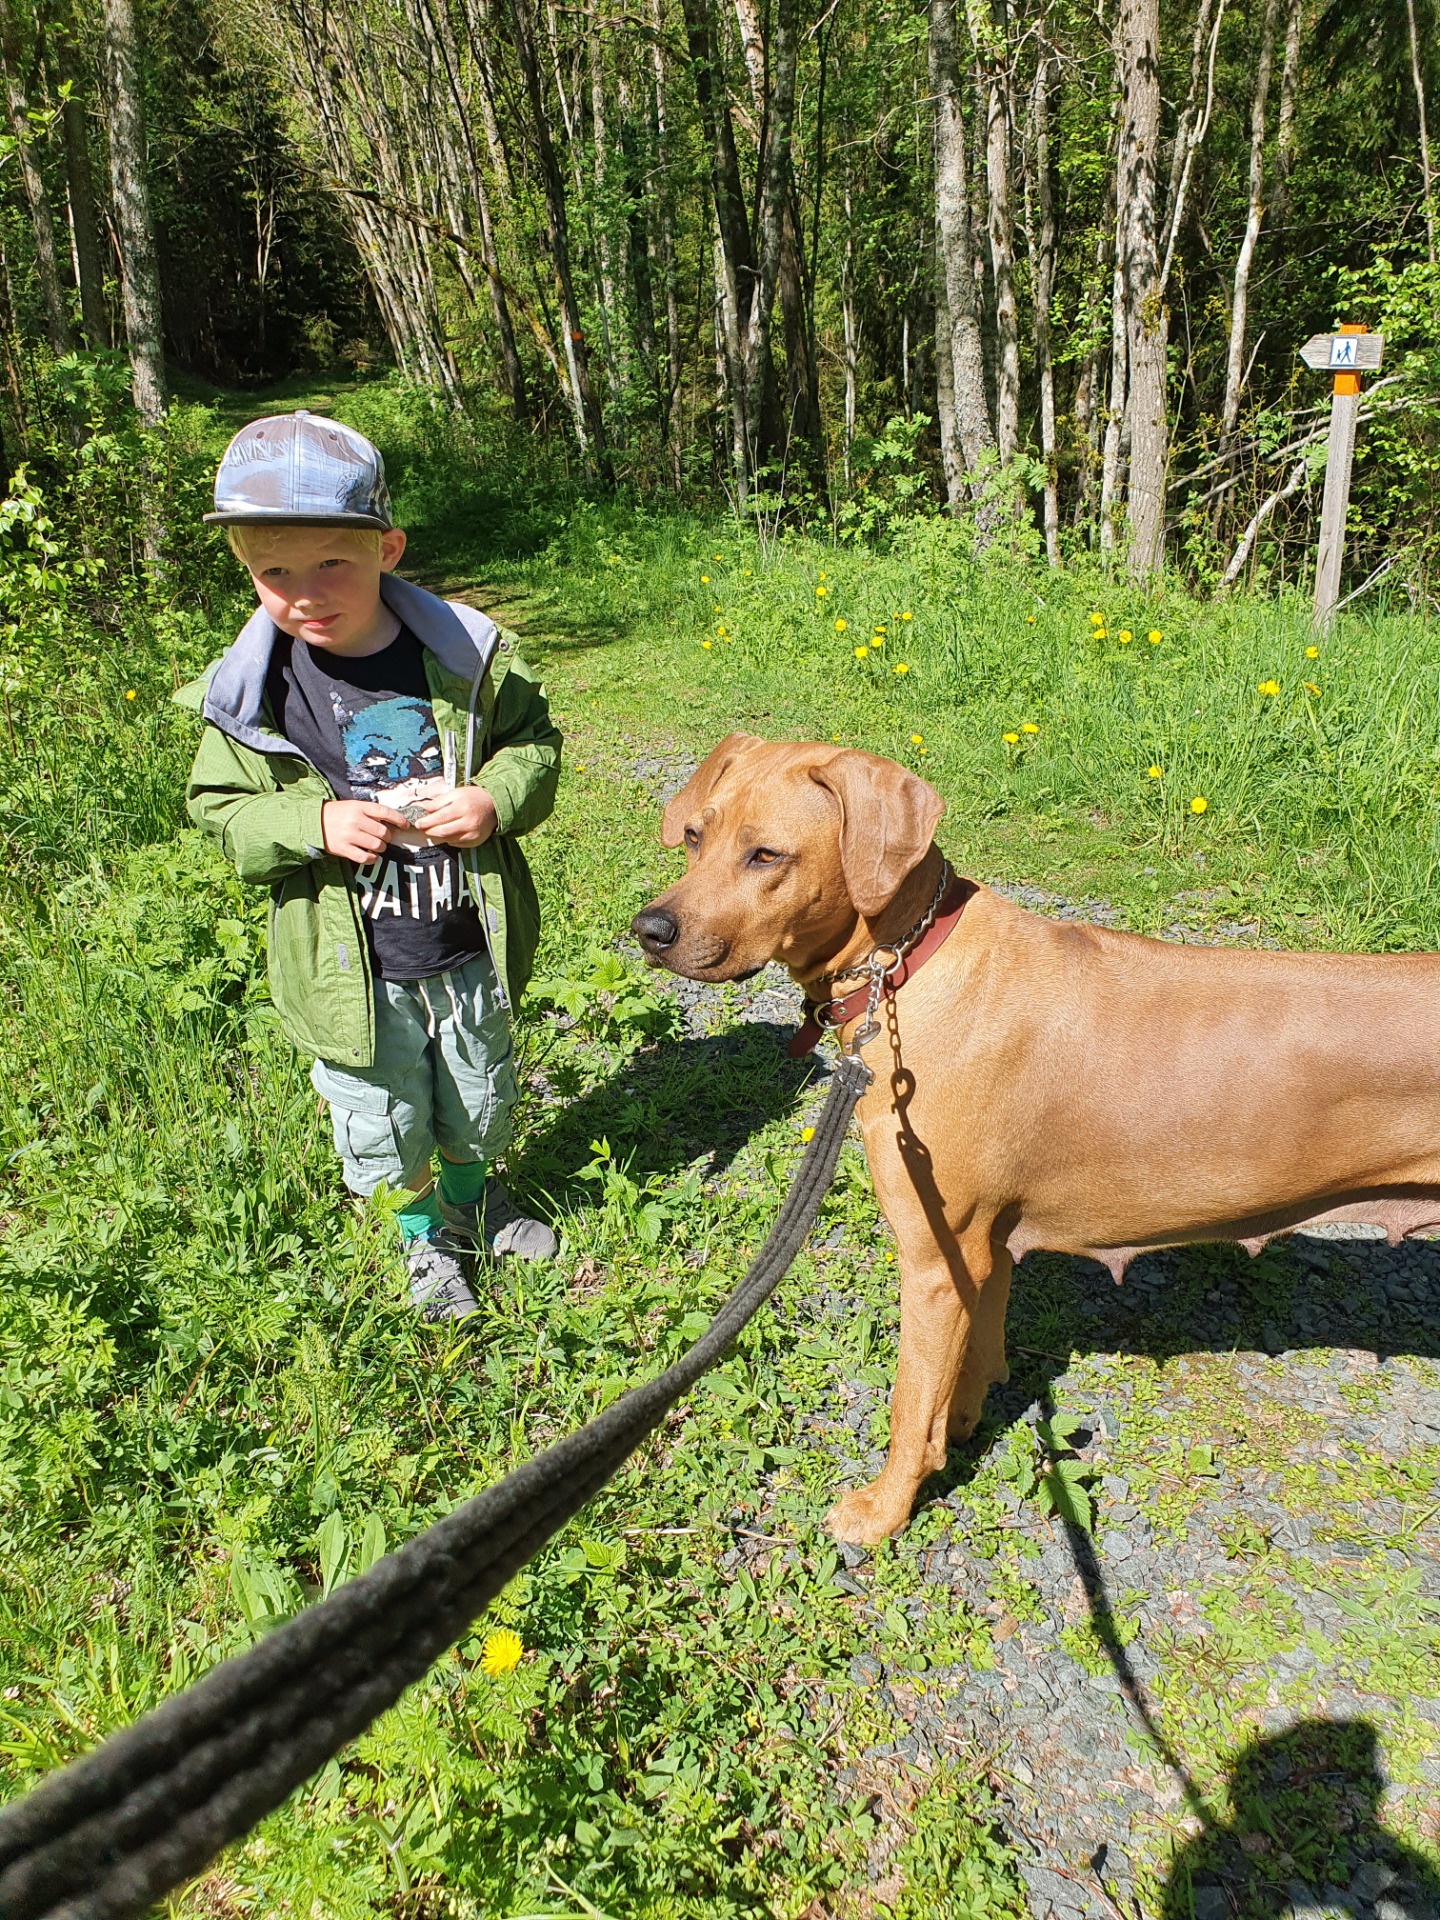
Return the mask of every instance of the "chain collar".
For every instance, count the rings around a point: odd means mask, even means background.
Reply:
[[[811,985],[829,989],[836,981],[854,978],[867,978],[868,986],[864,1018],[853,1034],[845,1051],[856,1058],[860,1048],[880,1031],[876,1016],[886,981],[896,973],[905,959],[933,925],[952,876],[948,861],[944,857],[935,893],[921,917],[896,941],[876,944],[863,961],[855,965],[819,976]],[[815,1016],[822,1027],[842,1025],[842,1003],[832,996],[814,1006]]]

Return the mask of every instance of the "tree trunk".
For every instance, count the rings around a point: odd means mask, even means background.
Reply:
[[[1014,222],[1011,193],[1009,76],[1005,64],[1010,49],[1004,38],[989,61],[986,88],[986,171],[989,247],[995,308],[995,411],[997,451],[1002,462],[1012,459],[1019,449],[1020,376],[1017,308],[1014,284]],[[998,31],[1004,34],[1003,13]]]
[[[1103,441],[1099,519],[1099,547],[1108,552],[1116,543],[1116,504],[1121,482],[1121,449],[1129,391],[1129,339],[1125,271],[1125,247],[1120,206],[1124,197],[1117,193],[1115,252],[1112,275],[1112,315],[1109,398]]]
[[[475,209],[480,238],[481,261],[496,330],[502,376],[514,419],[523,425],[530,417],[529,397],[500,266],[489,194],[482,163],[471,132],[472,116],[470,101],[461,84],[459,54],[448,10],[430,0],[421,0],[426,28],[439,55],[463,145],[466,186]]]
[[[1290,205],[1290,182],[1296,158],[1296,103],[1299,80],[1302,19],[1302,0],[1288,0],[1275,155],[1275,185],[1272,210],[1272,233],[1282,233],[1289,221]]]
[[[1421,152],[1424,205],[1430,266],[1435,266],[1437,261],[1436,230],[1426,99],[1420,44],[1418,35],[1414,0],[1406,0],[1410,52],[1413,84],[1416,94]]]
[[[980,493],[983,480],[974,472],[983,454],[996,446],[986,401],[983,348],[978,317],[968,189],[966,145],[955,43],[954,0],[928,0],[928,73],[934,111],[933,134],[937,244],[937,326],[942,315],[948,320],[948,341],[937,335],[937,361],[948,347],[951,360],[950,377],[960,468],[946,479],[951,511],[959,509],[966,479],[973,493]]]
[[[145,143],[138,44],[132,0],[103,0],[102,41],[107,102],[112,207],[121,256],[122,308],[131,367],[134,402],[144,424],[154,427],[166,408],[160,287],[145,161]]]
[[[600,37],[593,20],[586,27],[591,117],[595,254],[599,284],[598,314],[611,399],[618,404],[629,377],[627,326],[619,294],[611,200],[610,143]]]
[[[62,118],[69,211],[82,330],[86,346],[95,351],[110,345],[110,331],[104,293],[103,249],[90,150],[88,121],[80,64],[73,39],[74,27],[67,10],[61,17],[56,42],[59,77],[67,89]]]
[[[1221,21],[1224,15],[1226,0],[1220,0],[1215,12],[1215,0],[1200,0],[1192,42],[1192,58],[1186,100],[1177,123],[1165,209],[1166,237],[1161,270],[1162,296],[1168,282],[1175,251],[1186,213],[1194,163],[1208,128],[1213,108],[1215,59]],[[1205,92],[1202,108],[1200,90],[1203,76]]]
[[[1243,379],[1250,274],[1263,215],[1265,125],[1279,0],[1265,0],[1252,106],[1247,218],[1234,273],[1221,434],[1222,447],[1229,444],[1238,417]]]
[[[1061,566],[1060,551],[1056,427],[1050,309],[1054,291],[1057,239],[1052,155],[1050,149],[1050,102],[1056,78],[1056,60],[1050,45],[1042,40],[1031,93],[1031,125],[1033,131],[1038,232],[1034,237],[1034,352],[1040,392],[1041,443],[1045,469],[1043,505],[1047,560],[1052,569]]]
[[[658,383],[660,431],[671,448],[673,485],[678,493],[683,479],[680,442],[675,419],[681,373],[682,344],[680,326],[673,195],[663,40],[663,0],[651,0],[651,50],[654,81],[654,105],[656,157],[659,176],[658,205],[659,258],[665,299],[666,349],[663,377]]]
[[[1162,563],[1165,477],[1168,449],[1166,417],[1166,319],[1160,285],[1160,260],[1157,242],[1157,151],[1160,121],[1159,0],[1120,0],[1117,17],[1117,69],[1122,101],[1117,157],[1117,208],[1122,251],[1129,387],[1130,463],[1127,505],[1131,571],[1142,580],[1158,574]]]
[[[547,236],[560,306],[577,438],[583,456],[607,485],[613,478],[601,409],[591,383],[588,353],[574,291],[566,219],[564,186],[551,140],[538,63],[530,0],[512,0],[515,46],[530,112],[531,130],[544,198]]]
[[[70,351],[71,341],[67,305],[61,282],[49,196],[35,153],[36,130],[30,124],[22,68],[22,57],[18,23],[15,14],[16,0],[0,0],[0,57],[3,61],[5,108],[32,226],[36,274],[45,315],[46,331],[51,349],[58,356]]]

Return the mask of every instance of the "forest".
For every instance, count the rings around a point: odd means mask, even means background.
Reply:
[[[1123,551],[1141,575],[1169,561],[1204,588],[1300,580],[1313,545],[1327,420],[1325,382],[1296,359],[1310,334],[1347,322],[1386,332],[1386,366],[1364,397],[1353,524],[1357,583],[1380,561],[1419,594],[1437,538],[1431,462],[1440,407],[1440,331],[1429,97],[1436,42],[1433,0],[937,0],[916,7],[880,0],[646,0],[635,7],[483,0],[4,0],[3,429],[7,465],[56,470],[127,394],[146,430],[162,420],[168,396],[263,387],[290,375],[393,376],[465,422],[493,461],[523,453],[596,488],[714,501],[780,524],[821,519],[857,539],[939,501],[952,513],[1032,529],[1051,567],[1070,550]]]

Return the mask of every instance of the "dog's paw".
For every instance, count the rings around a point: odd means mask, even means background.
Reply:
[[[829,1512],[825,1523],[832,1536],[842,1542],[870,1546],[900,1531],[909,1519],[912,1503],[910,1499],[897,1499],[893,1489],[886,1487],[882,1477],[845,1495]]]

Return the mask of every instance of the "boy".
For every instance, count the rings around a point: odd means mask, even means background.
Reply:
[[[540,929],[537,894],[517,838],[549,816],[558,782],[561,742],[539,682],[488,617],[394,577],[407,537],[392,525],[381,455],[365,438],[338,423],[302,412],[254,421],[234,437],[218,468],[213,514],[253,580],[260,606],[220,662],[178,697],[206,719],[187,794],[188,812],[248,881],[272,887],[268,969],[273,1003],[291,1040],[316,1057],[310,1078],[329,1106],[348,1189],[366,1196],[382,1184],[405,1194],[398,1216],[413,1302],[427,1321],[462,1320],[478,1310],[459,1257],[470,1248],[533,1259],[553,1257],[557,1240],[546,1224],[520,1216],[486,1168],[506,1143],[515,1096],[509,1013],[528,981]]]

